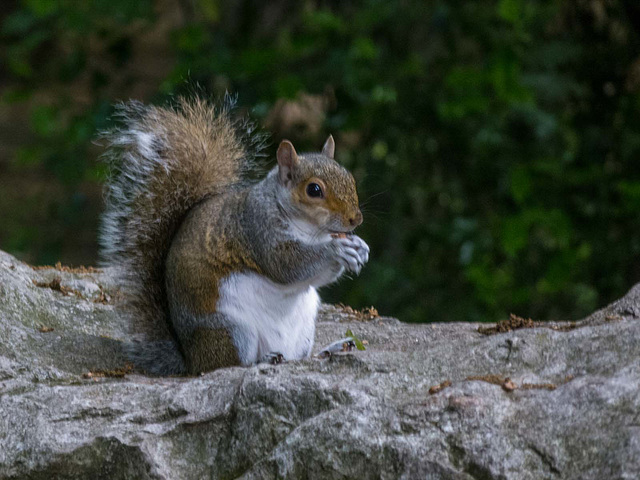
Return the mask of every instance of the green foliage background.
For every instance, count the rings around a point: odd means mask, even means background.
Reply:
[[[64,251],[65,239],[87,229],[95,237],[95,222],[82,216],[87,207],[86,185],[97,185],[104,173],[96,158],[102,150],[91,143],[97,131],[109,127],[113,102],[141,93],[144,101],[161,102],[196,83],[213,97],[232,90],[257,120],[266,122],[279,99],[298,101],[306,94],[331,98],[319,132],[284,131],[300,150],[319,148],[328,132],[338,135],[338,159],[356,173],[366,218],[360,233],[372,246],[373,260],[356,281],[345,280],[324,295],[357,306],[371,305],[407,321],[495,321],[510,312],[540,318],[579,317],[621,294],[640,278],[640,7],[636,1],[543,0],[420,1],[416,0],[308,1],[112,0],[6,1],[2,15],[2,101],[6,108],[27,108],[29,135],[0,163],[1,191],[11,189],[7,178],[33,173],[61,187],[59,196],[42,230],[29,219],[26,196],[0,202],[0,247],[36,262],[87,260]],[[137,67],[141,38],[153,34],[160,46],[147,54],[167,66],[142,88]],[[37,232],[50,232],[44,241]]]

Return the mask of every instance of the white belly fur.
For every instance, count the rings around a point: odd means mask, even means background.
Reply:
[[[244,341],[250,348],[238,348],[241,364],[247,365],[257,362],[270,352],[280,352],[287,361],[309,357],[312,348],[315,330],[315,320],[319,306],[320,300],[315,288],[308,286],[288,286],[277,284],[262,276],[255,273],[234,273],[223,279],[219,285],[219,299],[216,311],[226,316],[231,325],[243,332]]]

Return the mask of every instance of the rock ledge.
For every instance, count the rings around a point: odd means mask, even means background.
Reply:
[[[195,378],[153,378],[128,372],[119,347],[127,338],[117,303],[121,295],[108,271],[70,271],[64,268],[34,269],[0,251],[0,478],[63,479],[335,478],[522,479],[640,479],[640,285],[622,299],[570,328],[537,326],[488,335],[479,334],[477,323],[411,325],[389,318],[355,314],[347,309],[326,306],[319,320],[316,342],[320,346],[343,336],[348,328],[368,343],[367,351],[281,365],[223,369]]]

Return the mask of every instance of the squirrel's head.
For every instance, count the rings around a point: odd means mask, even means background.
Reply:
[[[281,142],[277,151],[278,173],[278,182],[282,187],[281,194],[287,197],[286,208],[294,221],[301,222],[327,234],[349,232],[362,223],[362,214],[359,207],[355,181],[351,173],[334,160],[335,144],[332,136],[329,136],[320,153],[307,153],[298,155],[292,143],[286,140]]]

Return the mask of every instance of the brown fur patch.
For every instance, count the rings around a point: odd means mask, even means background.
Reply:
[[[236,230],[239,226],[234,222],[229,222],[228,218],[239,215],[238,209],[242,207],[242,197],[247,192],[239,191],[234,194],[228,194],[224,198],[214,197],[195,208],[185,220],[182,227],[174,239],[167,261],[166,276],[169,292],[179,304],[187,308],[196,315],[210,314],[215,312],[219,296],[218,287],[220,280],[233,272],[246,269],[261,273],[261,269],[249,255],[249,249],[241,243],[241,234]]]

